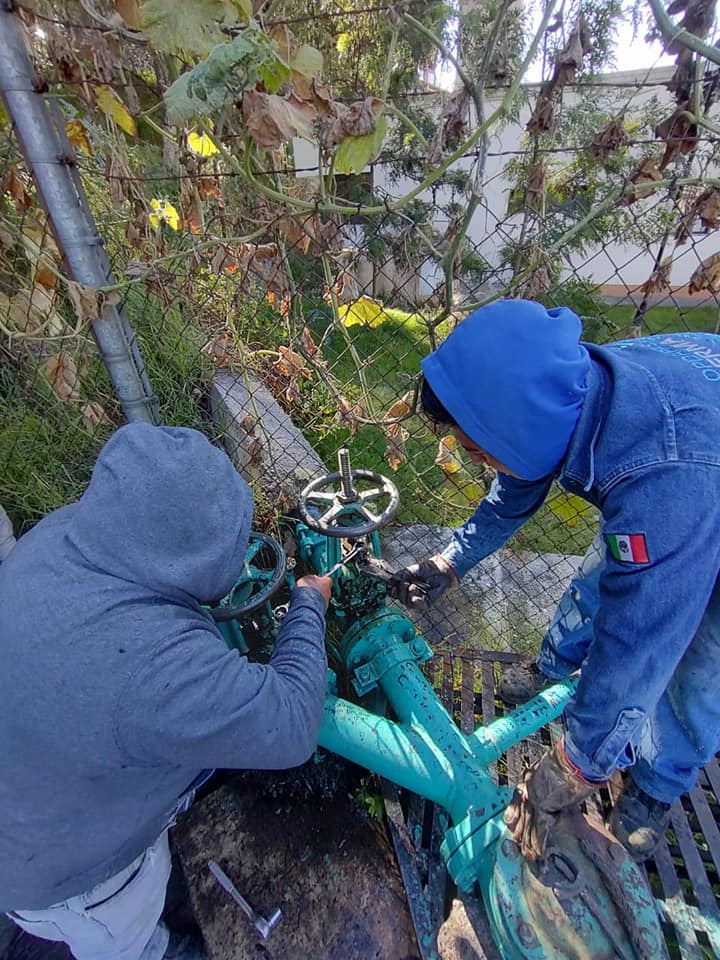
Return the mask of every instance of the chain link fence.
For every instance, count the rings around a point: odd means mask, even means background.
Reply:
[[[262,177],[236,169],[207,133],[179,134],[151,110],[166,65],[142,45],[133,52],[134,68],[119,75],[112,63],[117,36],[86,18],[73,22],[24,14],[37,70],[61,113],[77,170],[112,266],[114,280],[100,293],[67,277],[65,251],[59,249],[9,117],[2,117],[0,252],[0,499],[20,533],[82,492],[100,446],[125,419],[89,325],[109,306],[124,311],[134,334],[163,423],[198,428],[224,447],[255,488],[256,527],[278,535],[280,518],[294,510],[299,489],[318,473],[336,469],[338,449],[349,448],[352,466],[391,476],[401,492],[401,511],[383,536],[388,561],[400,566],[442,547],[488,490],[493,471],[469,463],[450,435],[437,434],[417,410],[420,362],[471,309],[500,296],[530,296],[551,305],[567,304],[581,315],[587,339],[602,342],[629,336],[718,329],[714,248],[720,216],[720,192],[702,182],[714,172],[717,138],[709,129],[684,127],[678,118],[663,137],[652,130],[673,107],[662,76],[610,79],[572,89],[563,106],[567,141],[550,146],[536,137],[544,90],[527,86],[516,98],[513,115],[448,168],[442,181],[407,200],[418,160],[389,137],[378,160],[359,173],[333,177],[333,204],[327,202],[328,167],[306,141],[272,152]],[[534,649],[568,581],[597,530],[597,513],[582,501],[556,488],[541,511],[501,550],[469,575],[458,590],[420,618],[426,637],[441,650]],[[408,116],[420,100],[447,152],[451,125],[473,126],[467,97],[427,89],[397,105]],[[590,95],[604,124],[589,130],[580,119]],[[506,95],[502,88],[487,93],[487,112]],[[598,163],[605,165],[600,193]]]

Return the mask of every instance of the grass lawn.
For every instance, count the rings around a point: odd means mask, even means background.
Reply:
[[[686,307],[658,306],[650,308],[645,315],[642,331],[644,336],[663,333],[696,331],[707,332],[716,332],[720,310],[709,306]],[[628,304],[608,306],[600,319],[605,329],[597,342],[620,339],[630,335],[635,308]]]
[[[461,468],[450,478],[434,463],[439,441],[417,416],[402,424],[407,433],[404,460],[393,473],[386,457],[387,439],[379,427],[363,426],[354,435],[341,426],[312,439],[330,468],[334,468],[334,455],[339,446],[349,445],[354,467],[369,469],[392,476],[401,493],[400,522],[425,522],[457,526],[468,517],[486,491],[477,468],[461,454]],[[431,349],[427,326],[420,315],[387,308],[375,316],[371,325],[359,323],[347,327],[344,334],[334,329],[325,339],[325,352],[333,375],[342,383],[348,399],[357,399],[365,392],[357,374],[356,356],[362,359],[362,374],[373,404],[372,415],[380,418],[405,391],[410,389],[420,369],[421,360]],[[597,512],[582,501],[568,496],[555,488],[542,509],[517,534],[510,546],[531,551],[582,554],[593,538],[597,525]],[[652,307],[645,316],[643,334],[716,330],[717,310],[707,307]],[[591,318],[586,327],[586,336],[601,342],[622,338],[632,333],[633,305],[609,305],[597,319]],[[316,317],[313,334],[318,340],[326,331],[329,320]],[[449,332],[446,324],[436,331],[438,342]]]

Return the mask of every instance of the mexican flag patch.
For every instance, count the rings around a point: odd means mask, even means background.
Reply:
[[[644,534],[607,534],[606,538],[610,552],[615,559],[621,562],[641,564],[649,564],[649,557],[647,551],[645,538]]]

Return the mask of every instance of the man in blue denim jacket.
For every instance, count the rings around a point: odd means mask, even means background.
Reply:
[[[542,505],[554,481],[597,507],[602,515],[601,531],[560,604],[537,661],[527,671],[521,700],[582,667],[578,689],[566,711],[567,731],[562,742],[530,771],[506,817],[527,857],[540,857],[555,814],[583,799],[619,769],[633,767],[610,825],[637,860],[649,856],[662,838],[669,819],[669,804],[694,785],[698,770],[720,746],[720,698],[716,693],[720,654],[720,337],[707,334],[672,334],[625,341],[602,347],[579,343],[581,322],[568,308],[549,309],[528,301],[500,301],[470,315],[424,363],[424,408],[430,417],[451,426],[473,461],[490,463],[499,471],[489,493],[442,553],[403,570],[405,602],[421,601],[425,594],[413,592],[413,581],[423,581],[432,602],[476,564],[503,545]]]

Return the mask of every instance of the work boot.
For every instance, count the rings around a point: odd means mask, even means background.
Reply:
[[[515,706],[526,702],[557,681],[549,678],[541,671],[536,662],[512,663],[505,666],[501,672],[497,687],[499,697],[506,705]]]
[[[612,832],[623,845],[635,861],[640,862],[650,858],[660,845],[669,824],[671,805],[655,799],[643,791],[631,777],[626,782],[624,789],[610,816],[609,825]]]

